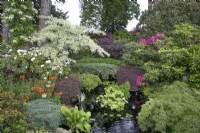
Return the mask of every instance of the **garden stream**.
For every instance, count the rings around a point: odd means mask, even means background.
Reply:
[[[118,120],[114,122],[111,124],[109,124],[107,128],[103,128],[99,127],[96,123],[94,124],[91,130],[91,133],[139,133],[139,130],[136,122],[134,122],[136,121],[130,118],[123,118],[125,119]]]
[[[89,102],[90,104],[85,105],[83,102],[83,108],[81,109],[91,111],[95,120],[95,122],[91,122],[92,127],[91,129],[91,133],[139,133],[141,132],[138,126],[136,119],[137,114],[138,110],[138,105],[134,101],[137,96],[137,99],[141,100],[143,97],[141,93],[138,93],[136,97],[136,93],[132,92],[130,92],[131,96],[130,97],[129,102],[126,106],[126,111],[128,111],[131,117],[124,118],[110,122],[106,121],[105,118],[106,117],[102,117],[103,115],[101,111],[95,104],[93,97],[95,97],[95,95],[93,95],[89,98],[91,99],[87,99],[85,103],[88,103],[88,100],[91,100],[94,102]]]

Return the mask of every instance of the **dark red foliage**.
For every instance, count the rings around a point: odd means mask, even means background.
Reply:
[[[111,35],[105,35],[107,36],[102,36],[97,39],[99,43],[99,44],[103,49],[109,53],[111,58],[119,59],[122,55],[124,51],[124,46],[118,45],[118,44],[114,42],[114,37]]]
[[[120,68],[117,72],[117,82],[118,84],[122,84],[128,81],[129,82],[131,86],[130,91],[138,91],[139,89],[139,88],[136,84],[136,80],[138,76],[143,74],[145,73],[141,70],[135,67],[129,66],[128,67]]]
[[[69,78],[64,78],[60,80],[56,83],[55,92],[56,93],[61,92],[63,93],[61,97],[61,103],[64,103],[66,105],[74,105],[74,101],[75,102],[79,100],[79,97],[81,93],[81,85],[78,79],[77,78],[67,77]]]

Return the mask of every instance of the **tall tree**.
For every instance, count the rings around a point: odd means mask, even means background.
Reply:
[[[107,32],[113,32],[120,29],[124,29],[128,23],[128,20],[130,20],[134,18],[134,17],[137,18],[139,14],[139,7],[138,3],[134,0],[133,1],[131,0],[82,0],[82,12],[81,16],[82,20],[81,19],[81,24],[88,27],[92,27],[100,29]]]
[[[32,1],[23,1],[13,0],[9,0],[7,4],[8,4],[7,7],[8,7],[5,13],[4,15],[3,13],[2,19],[8,23],[8,28],[9,28],[8,32],[9,36],[7,43],[13,47],[11,48],[17,49],[22,47],[26,45],[27,43],[28,37],[35,31],[37,26],[32,24],[32,16],[38,11],[33,8]]]
[[[50,16],[51,15],[51,11],[52,1],[50,0],[41,0],[40,13],[39,26],[39,30],[41,30],[46,26],[45,23],[46,20],[45,20],[44,16]]]
[[[189,23],[193,24],[200,25],[200,2],[194,1],[156,1],[154,4],[152,9],[144,12],[143,13],[140,18],[139,22],[140,23],[136,26],[141,29],[142,33],[142,34],[153,35],[157,33],[161,33],[170,34],[175,24],[176,25],[182,23]]]

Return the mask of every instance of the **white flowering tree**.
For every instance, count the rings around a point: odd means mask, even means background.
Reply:
[[[48,40],[48,42],[46,45],[39,47],[41,48],[39,49],[44,56],[48,58],[52,61],[52,69],[59,69],[65,66],[71,62],[71,61],[75,61],[73,59],[69,58],[69,54],[72,53],[78,53],[78,51],[82,48],[88,48],[91,52],[92,53],[97,53],[101,56],[109,56],[109,54],[105,51],[92,40],[87,34],[93,32],[95,32],[95,34],[104,34],[103,32],[95,30],[88,29],[80,26],[76,26],[72,25],[68,22],[62,19],[55,18],[51,17],[48,17],[47,26],[36,34],[34,34],[31,40],[32,43],[36,42],[40,46],[40,45],[44,40]]]

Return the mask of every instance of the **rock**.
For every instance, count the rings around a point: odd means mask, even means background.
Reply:
[[[55,133],[71,133],[69,131],[63,128],[57,128]]]

